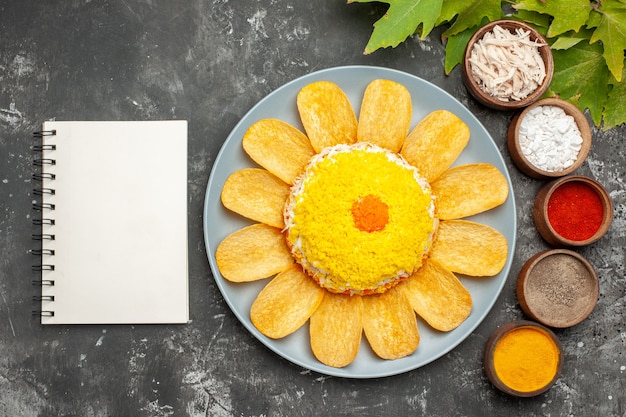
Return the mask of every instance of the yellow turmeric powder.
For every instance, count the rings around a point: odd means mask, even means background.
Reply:
[[[535,327],[527,326],[517,328],[505,334],[496,344],[493,355],[493,364],[497,377],[508,387],[519,392],[529,393],[544,388],[552,381],[558,371],[559,359],[559,348],[549,335],[541,329]]]

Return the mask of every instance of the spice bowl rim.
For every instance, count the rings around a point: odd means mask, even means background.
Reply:
[[[507,133],[507,146],[512,160],[519,170],[531,177],[537,179],[551,179],[565,176],[570,174],[577,170],[585,161],[591,148],[593,139],[591,129],[588,121],[583,112],[575,105],[565,100],[555,97],[551,97],[536,101],[525,108],[514,116],[509,126]],[[520,145],[519,132],[521,124],[525,116],[531,111],[539,106],[555,106],[563,109],[566,114],[573,117],[582,137],[582,144],[576,160],[572,165],[560,171],[551,172],[541,169],[533,164],[525,157]]]
[[[554,63],[552,51],[545,38],[540,32],[531,25],[523,21],[507,18],[492,21],[478,28],[468,41],[464,52],[462,64],[462,77],[467,89],[474,98],[482,104],[488,107],[498,110],[515,110],[528,106],[540,98],[547,90],[552,80],[554,71]],[[544,45],[538,48],[544,63],[546,74],[542,84],[534,91],[522,100],[505,102],[491,96],[483,91],[472,75],[470,57],[474,44],[484,37],[484,35],[492,30],[497,25],[509,30],[516,28],[520,28],[529,31],[531,39],[541,41]]]
[[[563,360],[563,352],[562,345],[557,335],[549,328],[539,323],[529,320],[517,320],[499,326],[490,336],[487,341],[484,352],[483,365],[486,374],[491,383],[501,391],[510,395],[518,397],[533,397],[544,393],[552,387],[562,372]],[[544,386],[533,391],[519,391],[512,388],[507,385],[499,378],[495,369],[494,360],[494,355],[496,346],[503,336],[514,330],[526,327],[532,327],[538,329],[544,333],[552,340],[556,347],[558,353],[557,366],[552,379]]]
[[[521,308],[527,316],[545,326],[552,328],[557,328],[562,329],[571,327],[585,320],[592,312],[596,306],[599,294],[599,281],[597,273],[589,261],[583,256],[575,251],[563,248],[549,249],[537,253],[528,259],[522,267],[518,275],[516,285],[516,294]],[[584,266],[593,285],[590,301],[586,306],[584,312],[576,318],[560,324],[554,322],[543,316],[531,306],[533,302],[527,290],[534,268],[542,261],[549,257],[555,255],[566,255],[575,258]],[[556,310],[560,307],[555,306]]]
[[[589,177],[582,175],[568,175],[553,180],[544,185],[538,192],[533,205],[533,219],[537,230],[543,239],[548,243],[557,248],[580,247],[589,245],[597,241],[604,236],[609,229],[612,222],[613,214],[613,204],[607,190],[597,181]],[[595,234],[587,239],[581,240],[571,240],[559,234],[552,226],[548,218],[548,205],[551,197],[555,190],[567,182],[583,182],[592,188],[599,196],[602,204],[603,212],[603,216],[601,224]]]

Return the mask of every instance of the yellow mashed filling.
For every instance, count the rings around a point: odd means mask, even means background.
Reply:
[[[340,145],[324,150],[309,163],[306,170],[293,187],[285,208],[285,219],[288,243],[296,259],[322,286],[332,291],[364,294],[383,292],[399,280],[405,278],[420,267],[429,249],[436,226],[433,200],[428,183],[418,175],[417,170],[397,155],[370,144],[360,143],[355,145]],[[364,228],[355,217],[355,202],[373,198],[377,201],[369,207],[386,206],[385,217],[372,213],[376,227]],[[360,208],[358,216],[364,216]]]

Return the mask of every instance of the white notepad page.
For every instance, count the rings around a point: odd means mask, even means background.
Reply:
[[[54,160],[56,164],[45,167],[43,171],[55,174],[55,180],[45,180],[42,187],[55,189],[54,195],[44,195],[42,202],[54,204],[54,210],[43,210],[42,217],[54,219],[54,225],[43,225],[42,233],[54,234],[54,240],[42,240],[42,248],[55,250],[53,256],[43,255],[42,264],[54,264],[54,270],[42,270],[42,280],[54,280],[54,286],[42,285],[42,296],[53,296],[55,301],[42,301],[41,310],[54,312],[52,316],[41,316],[42,324],[186,323],[189,319],[188,296],[187,199],[187,121],[137,121],[105,122],[57,121],[43,123],[43,132],[56,131],[55,135],[43,136],[43,144],[55,144],[57,149],[44,151],[42,158]]]

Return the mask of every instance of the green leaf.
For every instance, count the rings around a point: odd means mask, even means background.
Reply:
[[[583,28],[576,32],[572,31],[562,34],[555,38],[548,38],[548,42],[549,42],[552,50],[559,50],[568,49],[574,46],[583,41],[589,44],[593,31],[589,29]]]
[[[597,27],[591,38],[591,44],[600,40],[603,45],[604,51],[603,55],[607,65],[612,74],[618,82],[622,80],[622,71],[624,67],[624,52],[626,49],[626,5],[613,1],[605,1],[598,10],[590,19],[590,27]]]
[[[445,62],[444,67],[446,75],[447,75],[458,65],[462,63],[464,56],[465,50],[470,39],[476,30],[476,28],[469,28],[464,31],[449,37],[446,42],[445,52]]]
[[[568,49],[573,46],[586,39],[581,37],[570,37],[560,36],[555,42],[550,45],[553,50],[557,50]]]
[[[613,88],[609,91],[607,103],[605,103],[604,116],[603,131],[620,125],[626,123],[626,80],[626,69],[623,69],[622,78],[621,76],[622,81],[618,83],[615,79],[611,84]]]
[[[537,28],[541,33],[545,35],[550,24],[550,16],[538,12],[520,9],[517,12],[516,18],[523,21],[531,24]]]
[[[553,50],[555,69],[550,92],[576,104],[583,111],[588,109],[595,124],[606,129],[626,122],[626,66],[624,59],[626,48],[626,0],[363,0],[347,0],[348,3],[385,3],[390,6],[384,16],[375,22],[373,31],[364,52],[368,54],[385,47],[395,47],[417,32],[423,40],[436,27],[447,25],[442,35],[446,50],[444,70],[447,75],[461,63],[468,40],[479,26],[506,16],[532,24],[545,36]],[[516,14],[509,15],[512,9]]]
[[[553,17],[547,33],[547,37],[554,37],[558,35],[572,30],[577,32],[587,21],[592,10],[592,3],[588,0],[520,0],[513,7],[519,10],[535,11],[543,14],[547,14]]]
[[[489,21],[499,19],[502,15],[501,0],[456,0],[454,1],[444,1],[441,10],[441,15],[437,22],[437,26],[445,22],[452,22],[451,26],[444,32],[443,37],[449,37],[458,34],[470,28],[478,26],[482,23],[485,17]]]
[[[572,31],[562,34],[555,38],[547,38],[552,50],[559,50],[568,49],[576,45],[582,41],[586,41],[588,44],[592,35],[592,31],[588,29],[583,28],[576,32]]]
[[[574,102],[583,111],[588,108],[595,124],[600,125],[608,93],[608,87],[609,73],[602,56],[602,47],[598,44],[590,44],[585,41],[565,50],[557,50],[553,51],[555,70],[550,89],[562,98]]]
[[[410,35],[414,34],[421,24],[421,38],[424,39],[432,30],[440,13],[443,0],[387,0],[383,2],[391,5],[385,15],[374,24],[374,29],[369,41],[365,49],[365,54],[369,54],[380,48],[393,47],[406,40]],[[348,3],[356,2],[363,3],[367,3],[375,0],[348,0]]]

